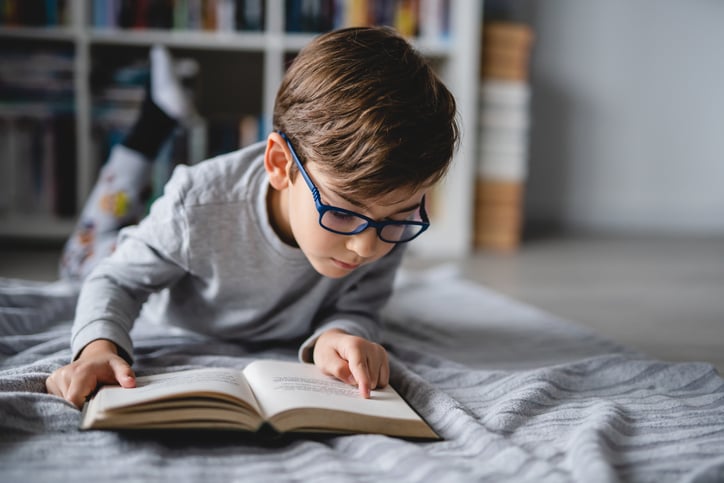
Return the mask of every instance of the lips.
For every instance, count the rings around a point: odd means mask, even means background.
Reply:
[[[353,270],[359,267],[361,265],[358,263],[349,263],[333,258],[332,259],[333,263],[339,267],[345,270]]]

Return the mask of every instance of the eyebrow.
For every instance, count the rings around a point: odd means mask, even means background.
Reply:
[[[344,200],[358,208],[363,209],[367,207],[346,195],[333,189],[329,189],[330,192],[336,196]],[[388,216],[399,214],[411,211],[420,207],[422,203],[418,202],[411,205],[404,207],[389,215]]]
[[[304,168],[311,182],[316,187],[321,199],[323,192],[329,192],[337,197],[342,199],[359,209],[363,210],[367,207],[358,201],[339,191],[328,187],[323,187],[323,191],[313,180],[306,167]],[[389,214],[387,217],[411,211],[421,207],[422,203],[418,202],[402,208],[393,213]],[[287,139],[287,143],[291,146],[290,142]]]

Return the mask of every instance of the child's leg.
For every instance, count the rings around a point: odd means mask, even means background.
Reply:
[[[183,118],[189,115],[191,107],[180,84],[173,71],[172,60],[167,50],[161,47],[154,47],[151,51],[151,78],[146,96],[137,120],[127,136],[121,144],[114,146],[82,211],[76,228],[65,245],[60,263],[60,276],[65,279],[82,280],[100,260],[111,253],[115,247],[115,238],[122,227],[138,222],[144,214],[149,192],[153,162],[161,148]]]

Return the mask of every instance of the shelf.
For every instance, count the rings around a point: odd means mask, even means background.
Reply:
[[[263,31],[223,31],[99,28],[91,26],[93,2],[86,0],[67,0],[69,26],[47,27],[0,27],[0,41],[9,44],[29,45],[33,42],[50,44],[49,49],[70,43],[73,55],[75,129],[77,154],[76,176],[77,206],[82,206],[95,181],[99,160],[95,159],[93,139],[93,102],[90,77],[98,55],[133,54],[158,43],[182,51],[184,55],[206,62],[204,86],[216,95],[228,96],[225,114],[249,108],[237,96],[241,94],[252,97],[255,111],[247,114],[259,115],[264,131],[270,127],[276,90],[282,80],[289,57],[304,48],[318,33],[285,32],[285,1],[265,0],[265,22]],[[463,0],[440,2],[448,7],[449,23],[440,37],[424,37],[410,39],[415,48],[429,58],[456,99],[461,130],[461,144],[446,178],[431,198],[432,225],[430,230],[411,246],[411,251],[425,255],[452,257],[464,255],[472,249],[472,216],[476,137],[480,39],[482,3]],[[66,236],[72,230],[72,222],[56,219],[52,216],[23,218],[18,213],[0,214],[0,237],[56,238]],[[42,119],[52,110],[34,103],[25,105],[0,104],[0,118],[30,117]],[[223,61],[223,68],[214,68],[224,52],[245,54],[236,56],[244,83],[242,91],[227,92],[223,82],[237,82]],[[207,104],[218,108],[218,102],[207,99]]]
[[[14,120],[20,118],[28,118],[37,120],[48,119],[59,113],[64,113],[73,114],[72,106],[61,103],[52,104],[50,103],[28,102],[6,103],[0,101],[0,119],[7,119]]]
[[[313,33],[298,33],[276,34],[265,32],[220,32],[151,30],[91,29],[88,40],[94,44],[117,45],[150,46],[156,44],[163,44],[170,47],[193,49],[229,50],[261,52],[270,49],[275,49],[287,52],[298,52],[319,34]],[[415,38],[409,40],[423,54],[432,57],[445,57],[450,55],[452,47],[450,41],[443,39],[430,39]]]
[[[259,32],[244,33],[189,31],[147,30],[91,29],[89,35],[89,42],[96,44],[149,46],[156,44],[161,44],[171,47],[191,49],[204,49],[250,51],[262,51],[273,41],[273,36]]]
[[[11,38],[29,40],[67,41],[72,42],[76,41],[79,35],[75,29],[67,27],[5,27],[0,27],[0,38]]]

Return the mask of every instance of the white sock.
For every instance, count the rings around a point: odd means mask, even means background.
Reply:
[[[151,66],[151,98],[155,104],[169,116],[179,121],[187,118],[191,113],[191,107],[183,87],[179,81],[174,70],[174,64],[169,52],[164,46],[156,45],[152,47],[150,54]]]

